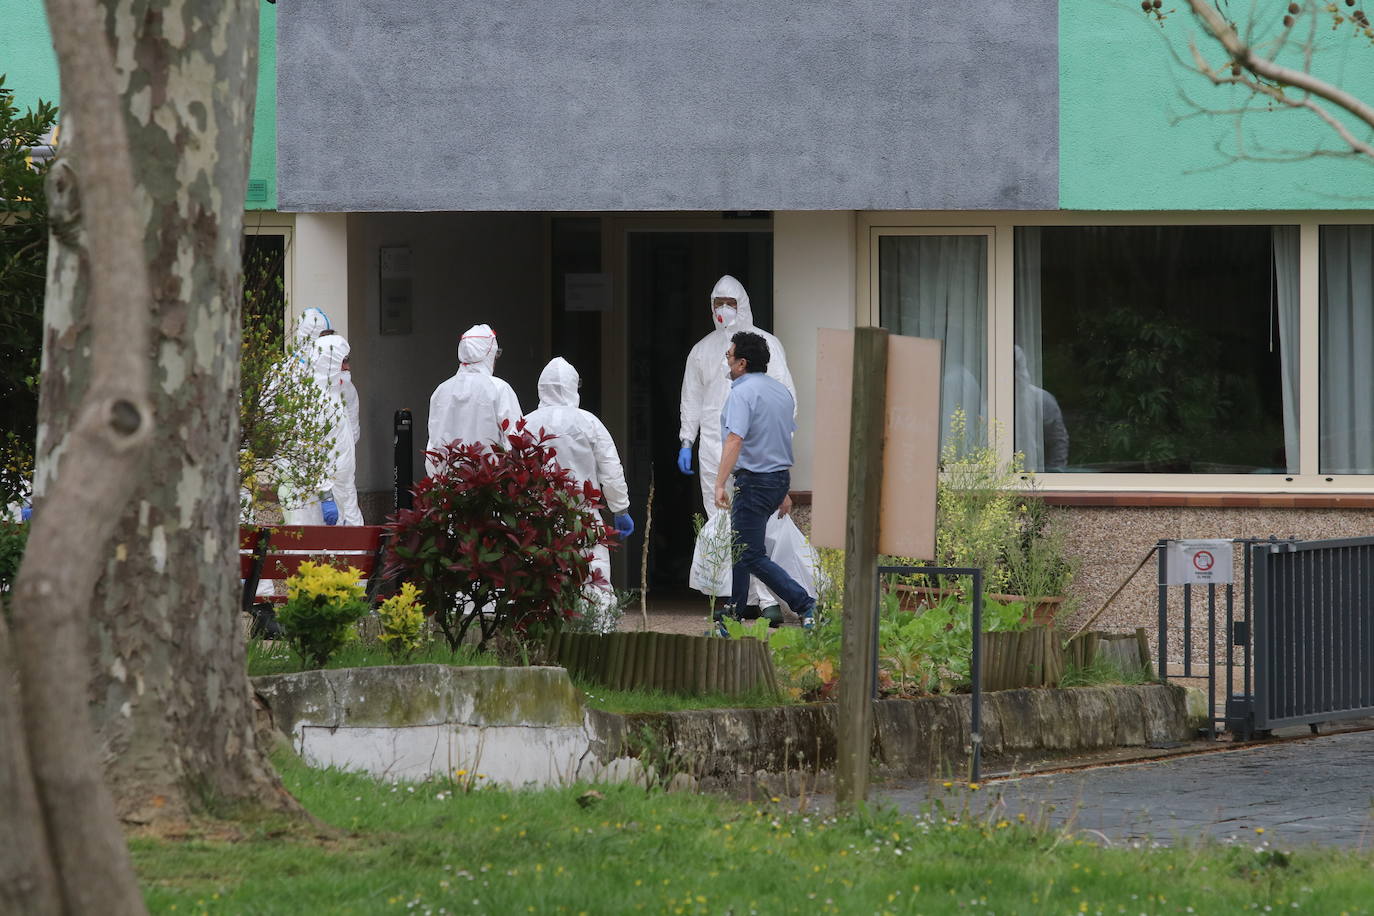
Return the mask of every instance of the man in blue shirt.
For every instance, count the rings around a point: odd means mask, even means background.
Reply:
[[[714,499],[717,506],[731,510],[732,526],[741,552],[732,569],[732,608],[746,607],[751,574],[760,580],[801,618],[804,627],[811,628],[815,603],[806,590],[766,555],[764,538],[768,518],[775,510],[780,517],[790,513],[790,468],[793,462],[794,400],[786,387],[766,374],[770,351],[766,340],[756,333],[740,332],[733,335],[726,358],[732,386],[721,413],[722,453],[715,484]],[[736,482],[733,500],[725,487],[732,471]]]

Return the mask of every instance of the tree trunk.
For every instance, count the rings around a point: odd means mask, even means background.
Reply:
[[[105,24],[119,77],[115,82],[129,139],[135,187],[130,202],[142,221],[139,247],[150,272],[152,336],[137,354],[153,367],[150,396],[154,418],[150,447],[132,482],[129,510],[120,513],[91,606],[91,708],[104,757],[104,772],[120,817],[131,823],[178,822],[214,803],[251,803],[296,809],[258,746],[237,603],[237,472],[241,238],[257,72],[257,0],[104,0]],[[92,310],[84,294],[80,249],[55,243],[50,259],[36,488],[45,501],[56,461],[68,447],[73,406],[88,394],[91,377],[86,368]],[[90,164],[75,160],[68,163],[79,177]],[[75,551],[93,550],[97,545],[72,542]],[[82,478],[58,484],[90,485]]]

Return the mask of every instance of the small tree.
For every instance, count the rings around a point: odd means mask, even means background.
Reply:
[[[314,381],[309,356],[299,343],[286,346],[284,328],[285,299],[280,268],[281,255],[258,250],[244,258],[243,321],[240,361],[240,421],[239,482],[249,515],[256,506],[260,487],[268,482],[284,485],[287,491],[305,496],[317,490],[329,464],[330,431],[339,410]]]
[[[480,649],[501,631],[521,633],[538,624],[560,625],[563,619],[575,616],[584,585],[604,584],[604,578],[591,570],[590,553],[595,546],[611,542],[599,514],[601,492],[587,483],[581,483],[554,462],[553,435],[528,433],[522,420],[509,435],[510,447],[455,441],[427,454],[439,471],[413,487],[414,507],[397,511],[387,526],[393,538],[384,576],[402,575],[417,585],[451,648],[456,650],[474,624],[478,625]]]
[[[57,119],[57,108],[44,100],[21,114],[13,99],[13,90],[5,86],[5,76],[0,73],[0,505],[27,499],[30,494],[38,402],[38,381],[42,334],[42,313],[46,276],[48,215],[44,184],[50,158],[31,156],[31,151],[43,143]]]

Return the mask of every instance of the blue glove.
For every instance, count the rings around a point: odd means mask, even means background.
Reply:
[[[21,509],[21,521],[26,522],[30,521],[33,511],[31,505],[25,504]]]
[[[631,517],[627,512],[614,516],[613,523],[615,529],[621,538],[626,538],[633,534],[635,528],[634,523]]]
[[[323,517],[325,524],[332,526],[337,524],[339,519],[339,513],[336,501],[329,499],[322,502]]]
[[[683,446],[678,453],[677,464],[679,470],[684,474],[689,475],[693,473],[692,468],[692,448],[689,446]]]

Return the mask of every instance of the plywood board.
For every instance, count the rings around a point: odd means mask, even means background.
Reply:
[[[888,371],[879,550],[883,554],[921,559],[934,558],[936,488],[938,471],[939,399],[941,346],[939,341],[889,334]],[[821,328],[818,333],[816,385],[817,419],[813,472],[812,542],[818,546],[844,548],[846,543],[849,443],[853,358],[853,332]]]

